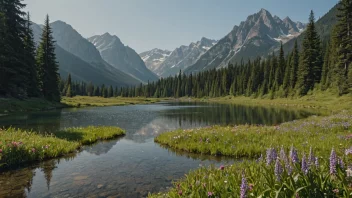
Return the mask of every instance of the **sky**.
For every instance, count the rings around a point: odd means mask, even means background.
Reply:
[[[83,36],[87,38],[96,35],[100,35],[108,32],[119,37],[124,44],[129,46],[134,49],[139,53],[156,48],[172,50],[181,45],[188,45],[199,40],[203,37],[214,39],[220,39],[232,30],[233,26],[238,24],[242,21],[246,20],[247,16],[256,13],[262,8],[267,9],[272,15],[276,15],[283,19],[284,17],[288,16],[294,21],[307,22],[309,13],[312,8],[317,19],[329,11],[339,0],[24,0],[23,2],[28,6],[24,9],[30,12],[33,22],[42,24],[47,13],[52,21],[60,20],[69,24]]]

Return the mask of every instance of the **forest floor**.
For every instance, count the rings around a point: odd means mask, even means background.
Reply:
[[[90,126],[91,127],[77,128],[69,128],[48,134],[37,133],[37,132],[11,128],[2,130],[0,128],[0,169],[3,167],[8,168],[10,167],[37,161],[42,161],[46,159],[59,157],[77,150],[83,145],[93,144],[99,140],[106,140],[116,138],[125,134],[125,131],[117,127],[103,126],[96,127]]]

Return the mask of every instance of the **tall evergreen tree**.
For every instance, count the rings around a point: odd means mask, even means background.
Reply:
[[[27,66],[28,70],[27,92],[29,97],[35,97],[40,96],[39,86],[38,79],[38,75],[35,57],[35,52],[36,48],[35,46],[33,33],[31,27],[30,15],[31,14],[27,13],[26,28],[24,41],[25,53],[25,62]]]
[[[41,37],[41,41],[37,50],[36,60],[38,68],[38,73],[39,73],[38,77],[40,84],[41,91],[43,95],[47,100],[54,101],[60,101],[59,82],[58,65],[56,61],[55,48],[55,42],[52,35],[52,31],[50,25],[49,16],[47,15],[43,28],[43,32]]]
[[[341,0],[340,5],[338,9],[339,11],[338,18],[337,29],[335,37],[337,44],[337,56],[338,54],[337,61],[337,83],[340,95],[347,92],[349,86],[348,81],[350,65],[352,65],[352,0]]]
[[[315,27],[315,20],[313,11],[312,10],[309,19],[309,21],[303,42],[298,71],[297,86],[300,95],[305,95],[309,90],[313,89],[315,83],[321,81],[321,72],[322,64],[321,57],[320,40]]]
[[[4,45],[1,46],[2,50],[3,61],[1,68],[2,78],[0,81],[0,94],[5,95],[9,95],[17,97],[24,97],[27,95],[26,91],[27,85],[28,69],[26,64],[24,60],[25,51],[24,44],[24,40],[26,28],[26,22],[24,18],[25,14],[22,10],[25,6],[20,0],[0,0],[0,12],[1,12],[4,29],[0,30],[4,32],[3,39]]]

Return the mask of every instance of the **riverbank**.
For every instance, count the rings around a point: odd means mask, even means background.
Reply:
[[[315,109],[325,113],[326,115],[330,115],[333,113],[337,113],[343,110],[352,110],[352,94],[349,94],[341,96],[337,96],[336,94],[327,92],[315,92],[317,93],[296,98],[278,98],[274,99],[264,98],[254,98],[242,96],[238,97],[228,96],[224,97],[212,98],[180,98],[179,101],[185,101],[189,102],[192,101],[205,102],[224,103],[228,103],[244,105],[261,106],[273,106],[289,108],[311,109]]]
[[[44,99],[38,98],[32,98],[21,100],[13,98],[0,98],[0,116],[12,113],[19,112],[43,111],[48,110],[63,108],[67,107],[67,105],[56,102],[51,102]]]
[[[138,104],[149,104],[159,102],[167,99],[149,98],[126,98],[122,97],[110,98],[96,97],[80,96],[76,96],[71,98],[67,97],[63,97],[60,103],[56,102],[51,102],[44,99],[38,98],[33,98],[25,99],[21,100],[13,98],[0,98],[0,116],[6,115],[11,113],[26,112],[41,111],[57,109],[75,107],[73,108],[81,107],[85,107],[92,106],[96,107],[113,106],[133,105]]]
[[[23,164],[59,157],[77,150],[83,145],[93,144],[99,140],[105,140],[112,139],[125,134],[125,131],[117,127],[97,127],[89,126],[91,127],[77,128],[70,128],[49,134],[44,134],[12,128],[0,130],[0,168],[6,168]]]
[[[163,99],[155,98],[138,98],[140,97],[135,98],[117,97],[110,98],[96,97],[80,96],[76,96],[71,98],[67,97],[63,97],[61,101],[61,103],[70,107],[82,107],[93,106],[97,107],[112,106],[137,105],[135,104],[149,104],[159,102]]]
[[[230,97],[198,100],[196,101],[230,103],[250,105],[284,106],[296,108],[312,108],[325,110],[326,116],[313,116],[305,119],[284,123],[277,126],[252,126],[248,125],[232,126],[215,126],[186,130],[177,130],[160,134],[155,138],[155,142],[172,149],[195,153],[211,155],[224,155],[239,158],[239,162],[227,167],[205,167],[192,171],[179,181],[174,181],[173,186],[167,192],[149,195],[149,197],[287,197],[352,197],[352,126],[351,95],[336,98],[311,96],[304,97],[297,100],[281,99],[268,100],[264,99],[254,99],[243,97],[234,98]]]

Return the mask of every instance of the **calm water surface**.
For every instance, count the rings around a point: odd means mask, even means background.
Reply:
[[[182,153],[178,153],[164,148],[153,142],[153,138],[163,132],[180,128],[193,128],[217,124],[221,125],[254,124],[276,125],[283,122],[306,117],[311,115],[307,112],[270,108],[200,103],[160,103],[158,104],[112,107],[67,109],[44,112],[14,115],[4,117],[0,117],[0,126],[11,126],[44,132],[53,131],[67,127],[73,127],[93,125],[107,125],[118,126],[126,130],[126,135],[122,138],[84,147],[82,151],[60,159],[51,160],[30,166],[0,173],[0,197],[31,197],[35,198],[42,197],[146,197],[149,192],[165,191],[170,186],[172,181],[182,178],[186,173],[201,166],[213,165],[218,166],[235,162],[229,158]]]

